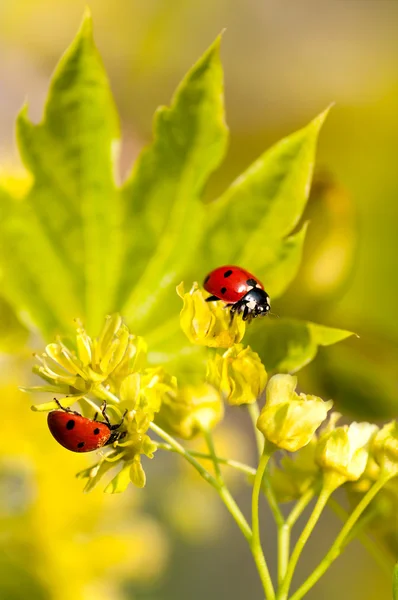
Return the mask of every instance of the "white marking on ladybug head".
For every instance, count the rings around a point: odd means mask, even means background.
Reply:
[[[250,310],[254,310],[254,309],[256,306],[256,302],[253,300],[248,302],[247,301],[246,305]]]

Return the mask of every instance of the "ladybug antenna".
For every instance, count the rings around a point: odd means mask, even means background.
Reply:
[[[280,318],[278,314],[272,312],[268,312],[268,315],[271,316],[278,318]]]

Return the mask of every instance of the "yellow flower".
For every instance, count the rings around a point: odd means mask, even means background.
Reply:
[[[89,393],[99,399],[112,400],[109,395],[119,395],[121,386],[126,377],[143,369],[146,361],[146,345],[143,339],[131,334],[119,315],[115,314],[106,318],[105,324],[98,338],[90,338],[79,322],[76,337],[76,350],[71,349],[59,339],[56,343],[48,344],[44,353],[37,357],[41,364],[34,367],[33,371],[51,385],[27,389],[27,391],[40,391],[63,394],[70,397],[63,399],[63,406],[67,407],[73,404],[78,396],[82,397]],[[57,405],[54,401],[34,407],[34,410],[42,410],[46,411],[56,409]]]
[[[374,458],[384,472],[385,471],[389,472],[392,474],[398,472],[398,421],[392,421],[384,426],[375,436],[372,449]]]
[[[297,383],[297,378],[290,375],[279,374],[272,377],[268,383],[266,390],[266,403],[260,414],[257,424],[258,429],[262,432],[266,439],[278,447],[292,452],[296,451],[310,442],[316,430],[327,417],[327,412],[332,408],[332,401],[324,401],[320,398],[315,396],[302,394],[298,395],[295,391]]]
[[[176,393],[166,395],[163,400],[161,408],[156,418],[156,422],[167,431],[184,439],[191,439],[203,430],[212,428],[223,418],[224,410],[222,401],[219,393],[209,384],[204,383],[195,386],[189,385],[180,388]]]
[[[333,474],[336,485],[341,485],[346,481],[355,481],[359,479],[364,472],[368,462],[370,444],[377,430],[377,426],[367,423],[354,423],[346,425],[330,430],[320,436],[316,452],[316,458],[317,462],[324,472],[328,474]]]
[[[237,344],[225,352],[222,356],[218,355],[208,361],[207,370],[207,380],[222,393],[227,402],[231,405],[237,405],[254,403],[265,388],[267,380],[267,373],[257,353],[253,352],[249,346],[244,348],[242,344]]]
[[[234,344],[241,341],[245,332],[245,323],[241,318],[235,317],[231,324],[230,313],[221,302],[215,302],[207,303],[204,296],[197,283],[194,283],[190,293],[185,293],[183,282],[177,288],[177,293],[183,300],[183,307],[180,314],[180,324],[183,331],[192,344],[218,348],[229,348]]]

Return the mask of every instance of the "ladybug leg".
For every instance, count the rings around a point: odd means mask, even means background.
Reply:
[[[117,441],[121,440],[122,439],[127,435],[127,431],[122,431],[124,432],[113,432],[105,445],[110,445]]]
[[[232,325],[234,318],[235,314],[239,309],[239,300],[237,303],[233,304],[228,304],[225,306],[230,307],[230,326]]]
[[[128,409],[126,408],[123,414],[121,421],[117,424],[110,426],[110,429],[113,431],[119,429],[123,423],[126,415],[128,411]],[[126,431],[125,433],[127,433]]]
[[[108,416],[106,413],[107,403],[105,399],[101,407],[101,413],[104,419],[106,425],[111,429],[111,424]]]
[[[54,398],[53,398],[58,407],[63,411],[67,413],[74,414],[78,416],[81,416],[79,412],[75,411],[73,411],[68,407],[63,407],[58,399]]]
[[[247,321],[250,317],[250,310],[248,306],[244,306],[242,319],[245,321]]]
[[[210,296],[204,300],[207,302],[212,302],[220,300],[217,296],[212,295]]]

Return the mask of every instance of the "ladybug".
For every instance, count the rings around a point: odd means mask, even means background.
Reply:
[[[204,288],[212,295],[205,299],[209,302],[221,300],[227,303],[226,306],[230,307],[231,317],[231,321],[236,313],[242,313],[242,317],[244,321],[250,321],[258,316],[264,316],[270,311],[270,299],[261,282],[253,275],[241,267],[228,265],[219,267],[208,274],[204,281]]]
[[[100,409],[105,421],[97,421],[98,412],[93,419],[85,418],[79,413],[63,407],[57,399],[54,399],[61,410],[51,411],[48,415],[47,423],[51,433],[58,443],[67,449],[74,452],[89,452],[110,444],[122,438],[126,435],[126,431],[121,432],[117,431],[123,423],[125,412],[120,423],[112,426],[106,413],[106,403],[105,401]]]

